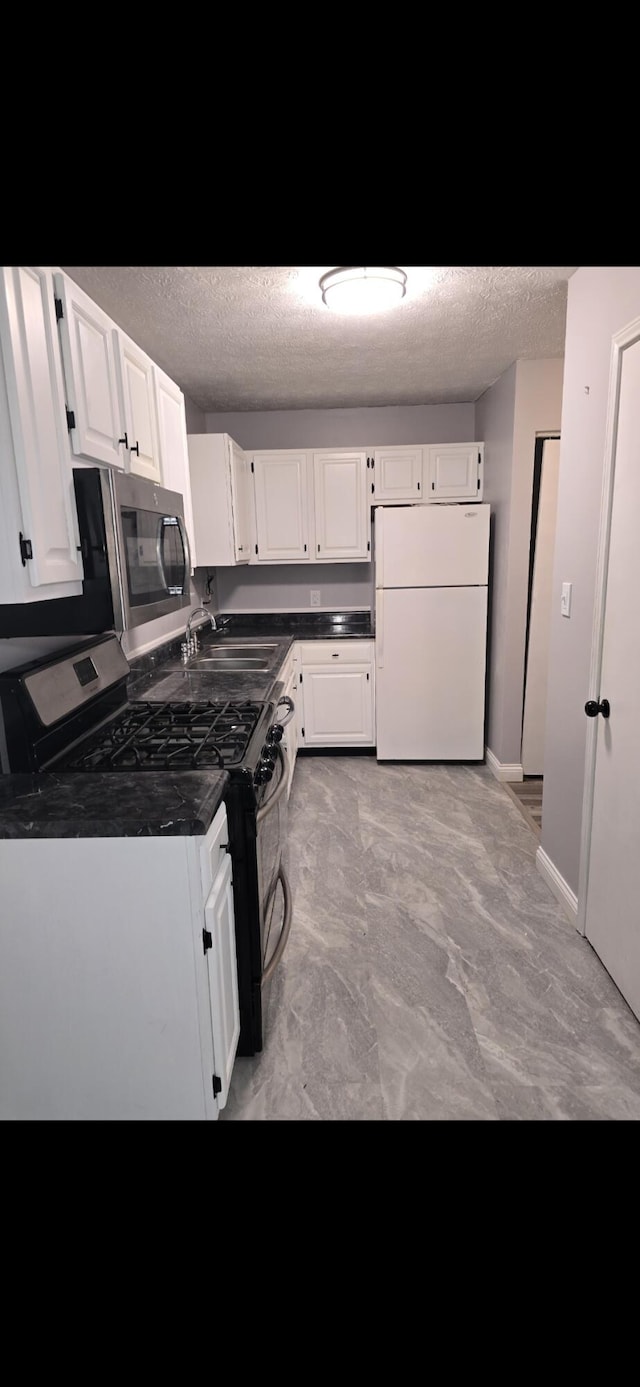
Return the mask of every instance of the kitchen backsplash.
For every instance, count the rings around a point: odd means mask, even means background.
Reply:
[[[255,567],[220,568],[215,571],[216,609],[221,612],[248,611],[304,611],[316,608],[332,611],[341,610],[372,610],[374,606],[374,576],[373,563],[334,564],[324,563],[316,565],[274,565]],[[313,602],[312,594],[319,594]]]

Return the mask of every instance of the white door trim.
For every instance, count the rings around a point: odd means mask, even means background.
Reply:
[[[601,504],[596,570],[594,609],[588,698],[598,700],[601,673],[606,599],[606,590],[614,483],[615,461],[623,351],[640,339],[640,316],[613,335],[610,367]],[[589,720],[586,743],[578,893],[578,908],[576,926],[581,934],[585,935],[591,834],[592,826],[597,736],[597,719],[593,718]]]

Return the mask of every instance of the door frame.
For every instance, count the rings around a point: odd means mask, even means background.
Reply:
[[[606,607],[606,593],[614,488],[621,378],[624,351],[640,339],[640,316],[612,335],[604,457],[597,556],[590,668],[587,698],[598,701],[601,675]],[[589,720],[586,743],[576,928],[582,935],[586,935],[586,920],[598,728],[596,718]]]

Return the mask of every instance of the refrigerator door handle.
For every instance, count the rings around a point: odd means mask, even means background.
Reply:
[[[384,592],[380,589],[376,594],[376,632],[375,639],[376,647],[377,667],[380,669],[384,668],[384,631],[383,608]]]

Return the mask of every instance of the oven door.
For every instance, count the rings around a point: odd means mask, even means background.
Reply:
[[[287,832],[287,789],[288,767],[285,752],[281,744],[277,747],[276,768],[257,810],[257,835],[256,839],[261,941],[262,975],[262,986],[270,979],[282,956],[291,928],[291,894],[285,864]]]

